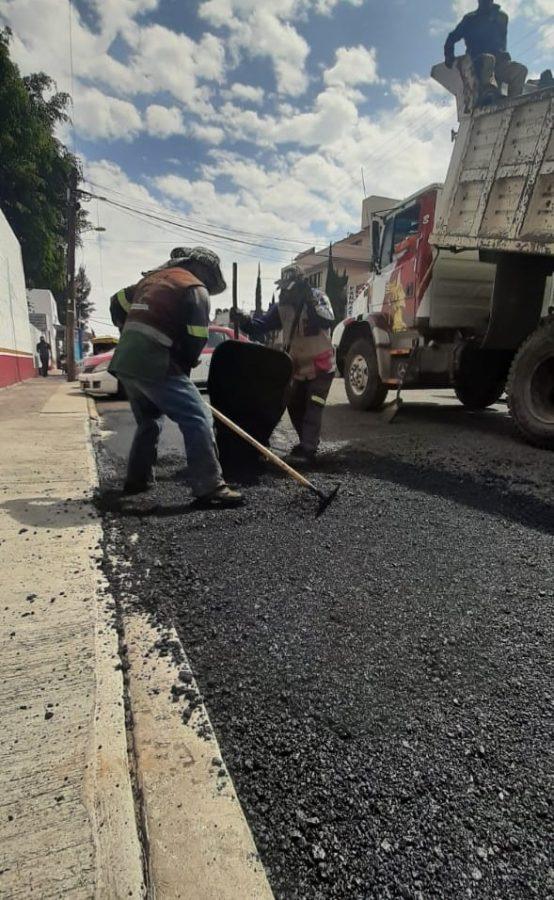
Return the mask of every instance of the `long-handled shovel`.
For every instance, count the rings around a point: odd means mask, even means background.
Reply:
[[[239,426],[222,413],[209,404],[207,404],[215,418],[257,449],[263,456],[286,473],[301,485],[317,495],[320,501],[316,517],[319,518],[333,501],[337,495],[340,489],[340,484],[330,493],[326,494],[319,489],[301,474],[291,467],[283,460],[245,431]]]

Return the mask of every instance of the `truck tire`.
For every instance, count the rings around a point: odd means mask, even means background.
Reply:
[[[508,382],[508,401],[511,414],[518,428],[526,440],[535,446],[545,449],[554,450],[554,318],[549,318],[533,332],[517,353],[512,365]]]
[[[362,338],[354,342],[347,355],[344,370],[346,392],[351,406],[359,410],[377,410],[383,407],[388,391],[388,389],[379,376],[377,356],[373,342],[368,339]]]
[[[506,385],[511,357],[503,352],[482,350],[469,343],[463,347],[459,362],[458,370],[455,377],[454,388],[456,395],[465,408],[475,411],[483,410],[497,403],[504,393]]]

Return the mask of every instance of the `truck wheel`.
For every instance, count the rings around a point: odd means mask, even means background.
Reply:
[[[510,411],[517,426],[527,441],[537,447],[554,450],[554,319],[550,318],[546,321],[533,333],[521,347],[514,360],[510,373],[508,384],[508,399]]]
[[[377,410],[382,408],[389,389],[383,383],[379,375],[376,351],[372,341],[363,338],[354,342],[347,355],[344,374],[346,391],[350,403],[353,408],[361,410]]]
[[[483,410],[499,401],[505,390],[511,357],[503,352],[482,350],[467,343],[462,350],[454,385],[456,396],[467,409],[476,411]]]

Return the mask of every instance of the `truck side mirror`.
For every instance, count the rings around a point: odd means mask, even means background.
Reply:
[[[381,230],[379,222],[375,219],[373,219],[371,225],[372,258],[372,267],[374,271],[378,271],[379,269],[381,242]]]

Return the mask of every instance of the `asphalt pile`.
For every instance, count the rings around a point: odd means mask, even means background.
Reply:
[[[235,511],[209,512],[192,509],[176,457],[163,459],[157,488],[145,498],[104,506],[108,549],[130,562],[124,585],[160,625],[174,624],[182,640],[277,898],[349,898],[543,898],[554,895],[554,864],[551,856],[552,806],[547,779],[552,736],[553,518],[544,500],[483,479],[371,457],[335,455],[313,476],[323,486],[343,481],[341,495],[322,519],[314,520],[317,501],[269,471],[247,488],[247,506]],[[116,486],[112,471],[103,481],[104,492]]]

